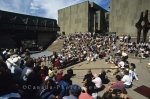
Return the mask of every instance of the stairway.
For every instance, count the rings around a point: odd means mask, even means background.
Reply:
[[[61,48],[62,50],[64,39],[57,39],[45,50],[52,52],[60,52]]]

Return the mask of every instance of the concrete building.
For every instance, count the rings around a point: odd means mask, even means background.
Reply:
[[[143,11],[145,16],[145,10],[149,10],[149,22],[150,20],[150,0],[111,0],[110,5],[110,12],[109,27],[109,31],[112,32],[116,32],[118,36],[119,35],[126,35],[130,34],[133,37],[137,37],[137,30],[135,26],[135,25],[138,21],[140,18],[141,12]],[[150,32],[149,30],[148,36],[150,36]]]
[[[3,48],[11,48],[18,47],[23,45],[22,42],[33,41],[34,41],[40,46],[46,47],[47,46],[55,40],[57,35],[57,31],[59,31],[59,26],[58,28],[57,21],[55,19],[51,19],[39,17],[27,15],[15,13],[4,11],[0,11],[0,47]]]
[[[107,11],[93,2],[86,1],[84,2],[67,7],[62,9],[58,10],[58,24],[60,28],[60,32],[62,33],[63,31],[65,34],[69,34],[77,32],[102,32],[106,31],[105,20],[105,12],[107,12]]]

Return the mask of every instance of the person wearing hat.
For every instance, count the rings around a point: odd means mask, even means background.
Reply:
[[[69,96],[64,96],[63,99],[78,99],[79,96],[81,92],[81,87],[79,85],[73,84],[75,85],[71,85],[69,88]]]

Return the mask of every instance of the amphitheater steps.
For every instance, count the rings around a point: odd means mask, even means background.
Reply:
[[[60,52],[61,48],[62,50],[64,39],[58,39],[54,41],[47,49],[48,51],[55,52],[53,51],[57,52]]]

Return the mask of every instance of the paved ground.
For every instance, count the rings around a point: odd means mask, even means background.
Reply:
[[[128,95],[133,99],[149,99],[144,96],[132,90],[142,85],[144,85],[148,87],[150,87],[150,67],[148,67],[147,63],[150,62],[148,59],[142,60],[133,58],[129,58],[129,62],[131,63],[131,62],[135,63],[137,68],[136,69],[138,76],[139,80],[137,81],[133,81],[133,87],[129,89],[127,89]],[[81,84],[84,75],[85,75],[88,69],[91,68],[94,75],[96,73],[98,74],[99,73],[101,69],[99,68],[106,68],[107,71],[109,67],[110,68],[112,68],[116,67],[112,64],[107,64],[104,62],[104,58],[103,60],[101,60],[100,59],[95,62],[90,62],[92,63],[87,64],[87,62],[83,62],[72,66],[68,68],[71,68],[75,71],[73,72],[77,75],[73,78],[72,79],[74,84],[80,84],[78,85],[82,86],[82,82]],[[114,81],[115,76],[112,75],[112,74],[114,71],[114,69],[109,69],[109,70],[113,71],[107,74],[110,80],[113,81]],[[101,95],[105,92],[106,88],[105,89],[97,94],[100,96],[103,96]],[[108,86],[106,85],[105,85],[106,87]]]
[[[137,81],[133,81],[133,85],[132,88],[128,89],[127,90],[129,96],[133,99],[149,99],[144,96],[134,91],[134,89],[140,86],[144,85],[150,88],[150,65],[149,67],[147,63],[150,63],[150,59],[146,59],[142,60],[139,59],[134,57],[134,55],[130,55],[129,61],[130,63],[132,62],[136,64],[136,71],[138,75],[139,80]],[[76,76],[72,78],[73,83],[82,86],[82,83],[81,83],[85,74],[87,73],[87,70],[91,68],[94,75],[96,72],[97,74],[100,73],[102,67],[103,68],[107,68],[104,70],[111,70],[111,72],[107,74],[108,78],[112,81],[114,81],[115,76],[113,75],[112,75],[115,70],[116,69],[109,69],[112,68],[116,67],[112,64],[107,64],[104,62],[104,58],[103,60],[101,60],[100,59],[95,62],[90,62],[92,63],[87,64],[87,62],[83,62],[69,67],[64,70],[66,73],[66,71],[68,68],[72,68],[74,70],[74,74],[76,74]],[[50,47],[53,49],[58,49],[58,46],[62,45],[58,43],[59,44],[53,44],[55,45]],[[106,91],[107,85],[105,85],[106,87],[104,90],[98,93],[99,96],[102,96],[105,91]],[[120,43],[117,43],[117,47],[118,45]]]

